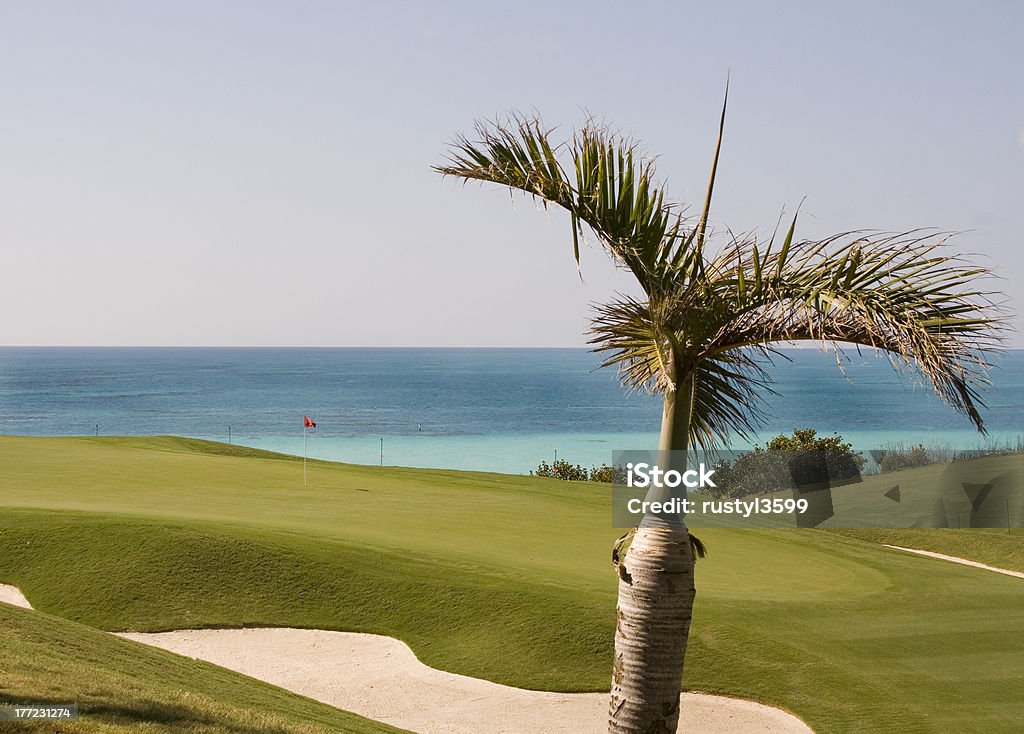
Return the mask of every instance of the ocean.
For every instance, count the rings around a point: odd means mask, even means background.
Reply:
[[[319,423],[305,438],[309,457],[366,464],[394,465],[526,473],[543,460],[564,459],[587,466],[610,463],[612,451],[656,448],[661,406],[657,396],[623,392],[612,369],[597,369],[598,357],[584,349],[234,348],[70,348],[0,347],[0,435],[184,435],[302,455],[304,414]],[[767,422],[753,442],[801,427],[839,433],[862,451],[898,443],[970,448],[1015,442],[1024,434],[1024,350],[1010,350],[998,359],[985,416],[990,437],[983,439],[968,422],[907,375],[896,374],[884,359],[852,352],[843,376],[831,354],[807,349],[786,351],[771,370],[779,395],[766,399]],[[736,441],[732,448],[745,448],[750,442]]]

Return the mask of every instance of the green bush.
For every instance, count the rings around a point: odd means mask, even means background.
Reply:
[[[547,462],[541,462],[535,472],[531,472],[532,475],[570,481],[586,481],[589,477],[587,470],[578,464],[574,465],[564,460],[558,460],[549,465]]]
[[[571,481],[588,481],[626,484],[626,472],[624,467],[603,464],[599,467],[591,467],[589,473],[580,465],[574,465],[564,460],[558,460],[550,464],[541,461],[536,471],[530,471],[531,475]]]
[[[781,434],[773,438],[763,447],[755,446],[753,451],[741,454],[732,464],[724,458],[714,465],[716,487],[710,491],[716,496],[739,497],[771,493],[850,479],[858,476],[864,465],[864,457],[836,433],[828,437],[818,437],[814,429],[796,429],[792,436]]]
[[[627,479],[627,474],[625,468],[617,465],[613,466],[603,464],[599,467],[592,467],[590,471],[590,481],[609,483],[614,483],[624,485]]]

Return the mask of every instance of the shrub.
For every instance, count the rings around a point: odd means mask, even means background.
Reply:
[[[588,472],[581,465],[574,465],[564,460],[558,460],[549,465],[546,461],[540,463],[536,471],[530,473],[532,475],[570,481],[584,481],[588,479]]]
[[[968,460],[991,454],[1004,454],[1020,452],[1020,438],[1015,445],[1007,440],[1004,444],[992,443],[978,449],[957,449],[937,443],[927,447],[922,444],[910,447],[900,443],[893,444],[881,449],[875,454],[880,472],[888,472],[921,467],[932,464],[945,463]]]
[[[590,481],[609,483],[614,483],[624,485],[627,480],[627,473],[625,468],[617,465],[613,466],[603,464],[599,467],[592,467],[590,471]]]
[[[878,463],[880,472],[889,472],[924,466],[933,463],[937,460],[931,454],[921,443],[920,444],[909,449],[899,445],[882,450]]]
[[[536,470],[529,473],[534,476],[553,478],[569,481],[587,481],[626,484],[626,469],[621,466],[611,466],[603,464],[599,467],[591,467],[589,473],[580,465],[574,465],[564,460],[558,460],[553,463],[541,462]]]
[[[739,497],[769,493],[820,484],[827,484],[857,477],[864,465],[865,458],[838,434],[827,437],[818,437],[814,429],[796,429],[792,436],[781,434],[770,440],[764,447],[755,446],[753,451],[741,454],[732,465],[724,458],[714,465],[716,488],[709,490],[716,496]]]

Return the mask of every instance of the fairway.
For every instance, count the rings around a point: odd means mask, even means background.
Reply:
[[[4,438],[0,440],[0,580],[20,587],[38,610],[105,630],[159,631],[191,627],[262,625],[373,632],[400,638],[431,667],[527,688],[564,691],[603,691],[609,687],[616,579],[609,563],[613,530],[607,485],[463,472],[370,467],[310,462],[308,488],[303,488],[301,459],[195,440],[172,438]],[[881,548],[869,538],[814,530],[700,530],[711,554],[697,564],[698,594],[684,681],[688,689],[745,696],[792,710],[819,732],[1016,731],[1024,715],[1024,584],[1020,580]],[[969,549],[973,531],[950,531],[931,549],[947,553],[946,539]],[[1024,538],[1017,532],[1005,545],[1017,555]]]

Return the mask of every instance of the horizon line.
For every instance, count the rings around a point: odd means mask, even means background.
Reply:
[[[0,344],[0,350],[5,349],[240,349],[244,350],[271,349],[399,349],[407,350],[422,349],[443,349],[492,350],[508,349],[525,350],[577,350],[596,351],[591,347],[584,345],[238,345],[168,344]],[[788,343],[773,348],[779,350],[810,350],[831,353],[832,349],[823,349],[819,344],[805,343]],[[996,355],[1000,352],[1024,351],[1024,344],[1017,346],[1000,347],[992,352]],[[859,345],[847,344],[842,349],[848,351],[857,349]],[[859,346],[863,351],[873,351],[873,347]],[[881,355],[885,350],[878,350]]]

